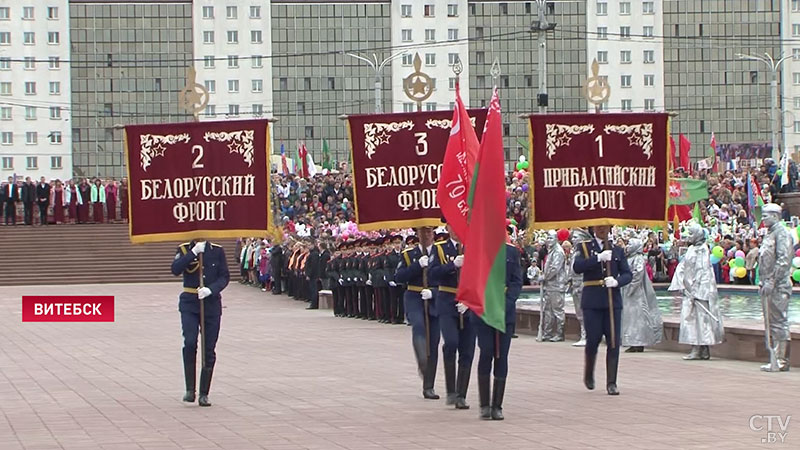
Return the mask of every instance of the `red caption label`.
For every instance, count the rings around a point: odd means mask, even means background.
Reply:
[[[114,296],[22,296],[22,322],[114,322]]]

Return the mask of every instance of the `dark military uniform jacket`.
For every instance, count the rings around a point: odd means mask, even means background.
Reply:
[[[211,289],[212,294],[204,299],[205,313],[210,316],[221,316],[221,292],[229,284],[230,276],[224,251],[222,246],[207,242],[203,257],[203,278],[204,286]],[[199,271],[199,259],[192,251],[196,241],[179,244],[171,268],[173,275],[183,275],[183,290],[179,298],[179,311],[184,312],[194,312],[199,314],[200,307],[197,295],[197,291],[200,286]]]
[[[522,290],[523,282],[521,263],[521,254],[519,249],[513,245],[506,243],[506,290],[505,294],[506,306],[506,324],[516,323],[516,302]]]
[[[447,307],[453,315],[457,315],[455,296],[457,292],[460,270],[454,265],[453,261],[458,254],[458,250],[453,241],[449,240],[436,242],[433,247],[432,253],[430,256],[429,275],[430,275],[429,283],[438,288],[438,292],[436,296],[436,301],[439,305],[440,311],[442,311],[442,307]]]
[[[581,298],[581,308],[586,309],[609,309],[609,289],[611,290],[614,310],[622,307],[621,287],[630,283],[633,277],[623,249],[617,246],[612,247],[612,259],[609,264],[598,262],[597,255],[603,250],[595,238],[581,243],[572,251],[578,251],[573,264],[574,271],[578,274],[583,274],[583,292]],[[614,288],[608,288],[604,286],[603,281],[606,276],[613,276],[618,282],[619,286]],[[610,265],[610,272],[607,270]]]
[[[420,244],[403,251],[395,275],[396,281],[407,285],[406,295],[412,295],[417,299],[421,301],[421,296],[420,292],[424,289],[428,288],[426,271],[419,265],[419,259],[425,255]],[[433,301],[430,301],[429,314],[436,316],[438,315]],[[429,257],[429,265],[430,263],[430,255]]]

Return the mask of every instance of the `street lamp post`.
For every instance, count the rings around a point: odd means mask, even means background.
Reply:
[[[759,61],[767,65],[771,72],[771,80],[770,84],[771,96],[771,142],[773,149],[773,156],[776,161],[780,159],[778,151],[778,137],[782,123],[779,110],[778,87],[778,70],[783,62],[790,58],[790,55],[782,57],[776,61],[769,53],[764,53],[764,56],[759,55],[737,54],[736,57],[742,60]]]
[[[377,54],[373,53],[372,55],[372,59],[352,53],[345,53],[349,56],[365,62],[374,70],[375,74],[374,86],[375,92],[375,113],[382,113],[382,85],[381,72],[386,65],[391,61],[407,53],[407,51],[403,51],[394,54],[381,61],[378,60]]]
[[[546,33],[555,29],[557,24],[548,22],[545,15],[545,10],[546,4],[545,0],[537,0],[538,20],[531,25],[530,31],[537,33],[538,41],[538,65],[539,91],[537,97],[537,102],[540,113],[546,113],[549,101],[547,91],[547,61],[546,56],[547,52],[546,37]]]

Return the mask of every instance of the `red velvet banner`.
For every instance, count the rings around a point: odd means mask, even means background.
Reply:
[[[441,111],[348,116],[348,122],[353,166],[356,220],[361,230],[370,230],[441,225],[441,212],[435,197],[450,131],[453,110]],[[480,139],[486,116],[486,110],[467,110]]]
[[[183,240],[202,238],[239,237],[252,234],[263,235],[271,225],[271,212],[269,206],[269,151],[270,141],[268,120],[246,120],[242,121],[200,122],[125,126],[125,144],[129,183],[130,240],[135,243]]]
[[[663,226],[667,219],[668,195],[668,146],[669,119],[667,113],[641,113],[599,114],[584,113],[578,114],[530,115],[532,198],[531,227],[548,229],[567,227],[601,225],[630,225]]]

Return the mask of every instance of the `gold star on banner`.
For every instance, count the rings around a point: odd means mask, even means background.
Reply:
[[[158,144],[152,148],[154,157],[159,156],[164,156],[164,153],[166,149],[161,143]]]
[[[231,142],[228,146],[230,153],[238,153],[239,151],[239,145],[235,142]]]

